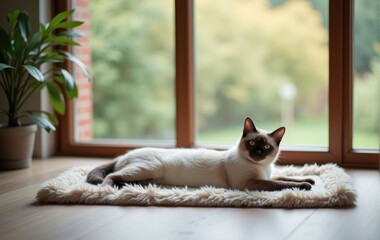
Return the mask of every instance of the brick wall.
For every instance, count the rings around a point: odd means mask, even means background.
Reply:
[[[74,68],[74,75],[77,82],[78,87],[79,91],[79,95],[76,104],[75,114],[76,134],[76,140],[87,140],[93,138],[93,105],[92,84],[80,70]],[[80,43],[81,46],[75,47],[74,52],[75,56],[78,57],[91,71],[91,59],[90,36],[90,15],[89,4],[90,0],[76,0],[74,5],[75,11],[74,15],[74,19],[86,22],[76,29],[85,35],[75,40]]]

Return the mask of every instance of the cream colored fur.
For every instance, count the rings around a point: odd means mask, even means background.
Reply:
[[[249,187],[249,183],[252,178],[269,180],[271,178],[271,174],[278,152],[276,150],[273,155],[269,155],[266,159],[259,162],[255,162],[248,157],[238,155],[242,151],[237,151],[236,146],[226,151],[220,151],[205,149],[172,149],[144,148],[135,150],[127,153],[117,158],[114,173],[109,174],[104,181],[106,182],[115,175],[120,174],[119,170],[131,176],[130,181],[135,181],[144,180],[135,177],[144,177],[154,179],[154,183],[168,185],[180,185],[192,187],[196,187],[208,185],[218,187],[231,188],[244,190]]]
[[[220,151],[205,149],[177,149],[143,148],[131,151],[117,158],[112,172],[105,177],[102,185],[113,185],[119,182],[127,182],[151,180],[152,183],[177,186],[187,186],[191,187],[210,186],[229,188],[243,190],[248,189],[255,190],[260,188],[263,190],[269,189],[276,190],[284,188],[291,188],[301,183],[279,182],[281,181],[274,182],[271,178],[271,174],[280,151],[276,137],[264,130],[256,129],[251,119],[247,118],[245,122],[243,137],[238,141],[236,145],[225,151]],[[253,141],[253,139],[261,139],[271,146],[272,150],[258,159],[249,155],[249,151],[247,147],[248,142]],[[277,133],[277,140],[280,141],[285,131],[280,129]],[[303,187],[311,188],[310,183],[304,183]],[[260,182],[257,180],[265,180]]]

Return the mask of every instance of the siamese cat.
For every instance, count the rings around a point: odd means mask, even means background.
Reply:
[[[94,184],[110,185],[122,187],[125,183],[147,182],[166,185],[195,187],[206,186],[212,186],[231,189],[245,190],[270,191],[279,191],[283,189],[290,189],[294,188],[306,190],[310,190],[315,181],[311,179],[302,179],[280,178],[272,179],[272,172],[280,152],[279,146],[285,132],[285,128],[281,127],[272,132],[269,132],[256,128],[253,122],[250,118],[246,118],[244,124],[243,133],[241,139],[234,146],[227,150],[222,151],[203,149],[175,149],[143,148],[134,150],[116,158],[115,160],[97,167],[90,172],[87,177],[87,182]]]

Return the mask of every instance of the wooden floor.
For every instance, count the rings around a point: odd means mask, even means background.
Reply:
[[[335,240],[346,239],[380,240],[380,187],[379,172],[375,170],[346,170],[352,177],[355,187],[359,194],[357,206],[349,209],[296,209],[292,210],[255,208],[251,209],[215,208],[165,207],[132,207],[110,206],[58,205],[40,205],[34,199],[39,186],[43,181],[56,176],[63,171],[73,166],[90,165],[97,165],[107,160],[78,158],[54,158],[45,160],[34,160],[31,168],[23,170],[0,172],[0,240],[36,239],[40,240],[75,239],[170,239],[174,240],[189,239],[216,239],[220,240],[225,239],[298,239],[302,240],[311,239]]]

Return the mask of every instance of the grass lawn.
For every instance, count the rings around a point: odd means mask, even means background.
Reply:
[[[288,126],[283,140],[282,145],[293,146],[309,146],[328,147],[328,123],[327,118],[311,119],[296,119],[292,126]],[[243,125],[239,126],[228,126],[222,129],[207,131],[198,132],[197,141],[198,144],[233,144],[240,139],[242,133]],[[377,149],[379,148],[379,134],[375,132],[374,133],[359,131],[354,131],[354,148]],[[272,131],[281,126],[279,123],[273,122],[266,122],[260,123],[256,123],[256,127]]]
[[[374,133],[359,131],[355,131],[354,133],[353,144],[353,148],[356,149],[379,149],[379,145],[380,139],[379,133],[374,132]]]

